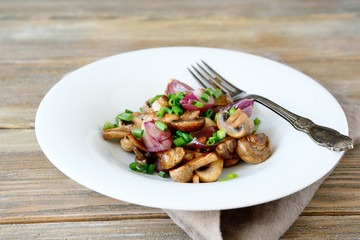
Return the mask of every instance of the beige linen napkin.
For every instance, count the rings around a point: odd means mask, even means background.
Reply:
[[[162,209],[169,215],[173,221],[187,232],[189,236],[196,240],[236,240],[234,239],[256,240],[267,239],[265,240],[279,239],[289,228],[295,221],[310,201],[321,184],[332,171],[330,171],[326,176],[308,187],[298,192],[281,199],[255,206],[237,209],[217,211],[185,211]],[[340,95],[342,94],[335,89],[328,89],[338,101],[344,110],[348,120],[350,131],[350,137],[354,140],[354,144],[360,143],[360,101],[355,99],[350,99]],[[281,62],[281,59],[271,54],[265,54],[265,56]]]

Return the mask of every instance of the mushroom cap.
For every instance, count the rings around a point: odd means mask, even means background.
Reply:
[[[240,161],[240,159],[238,156],[237,158],[225,159],[224,160],[224,167],[230,167],[234,165]]]
[[[220,176],[223,168],[223,161],[220,157],[220,159],[210,163],[206,169],[204,170],[199,169],[195,170],[195,174],[198,175],[201,182],[213,182],[217,180]]]
[[[199,130],[203,128],[205,124],[205,120],[202,116],[202,118],[193,119],[189,120],[173,120],[171,123],[171,125],[174,129],[179,130],[183,132],[194,132]]]
[[[261,134],[253,134],[247,137],[242,138],[237,141],[236,153],[238,154],[240,158],[246,162],[255,164],[260,163],[264,161],[269,158],[270,154],[271,156],[272,148],[271,142],[269,139],[264,133],[259,133]]]
[[[183,182],[185,183],[190,181],[191,179],[192,181],[193,171],[191,167],[190,167],[188,163],[185,164],[175,169],[169,171],[169,174],[171,178],[172,178],[174,182]]]
[[[170,169],[174,167],[179,163],[181,162],[185,154],[185,150],[181,147],[177,147],[166,151],[161,154],[160,162],[160,166],[164,169]]]
[[[229,159],[233,158],[236,146],[236,139],[234,138],[228,138],[223,142],[218,145],[217,145],[215,149],[217,154],[222,158],[225,159]]]
[[[229,117],[227,112],[224,111],[219,113],[217,120],[217,125],[219,129],[223,129],[226,133],[228,135],[235,138],[241,138],[252,133],[254,130],[254,122],[239,108]]]

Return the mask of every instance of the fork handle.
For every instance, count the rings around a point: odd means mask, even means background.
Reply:
[[[315,124],[310,119],[299,116],[282,107],[270,100],[264,97],[257,95],[252,94],[245,97],[248,98],[253,99],[257,102],[267,107],[282,117],[286,120],[296,129],[303,132],[307,133],[314,142],[320,145],[328,148],[335,151],[342,151],[354,148],[353,145],[352,139],[347,136],[341,134],[337,131],[333,129]]]

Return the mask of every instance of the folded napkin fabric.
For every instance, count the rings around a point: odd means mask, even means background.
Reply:
[[[236,240],[234,239],[256,240],[267,239],[265,240],[279,239],[289,228],[293,224],[304,209],[308,204],[321,184],[332,171],[330,171],[326,176],[302,190],[286,197],[270,202],[250,207],[229,210],[203,211],[187,211],[163,209],[177,225],[184,229],[192,239],[199,240]],[[360,100],[352,99],[342,96],[341,92],[336,89],[328,89],[338,101],[342,107],[348,119],[350,136],[354,141],[354,145],[360,142],[360,109]],[[281,62],[281,59],[271,54],[266,54],[265,56]]]

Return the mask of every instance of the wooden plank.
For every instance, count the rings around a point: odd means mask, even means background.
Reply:
[[[0,63],[43,62],[59,61],[63,62],[80,61],[87,61],[113,55],[117,53],[136,49],[165,46],[183,45],[204,46],[234,49],[256,54],[264,52],[271,52],[288,59],[304,59],[315,58],[319,59],[340,57],[350,59],[358,58],[360,32],[359,28],[360,18],[357,14],[351,14],[313,15],[305,17],[275,17],[253,18],[241,16],[230,18],[226,16],[213,18],[190,19],[186,18],[160,19],[124,18],[72,20],[36,19],[24,24],[24,20],[12,20],[0,22],[2,44],[0,46]],[[165,40],[159,32],[166,32],[167,36]],[[333,37],[334,35],[341,36],[342,40]],[[183,34],[190,32],[194,34]]]
[[[283,240],[290,239],[312,239],[310,240],[321,239],[359,239],[360,233],[360,216],[349,216],[345,217],[339,216],[302,216],[298,218],[298,219],[282,237]]]
[[[164,240],[168,239],[177,240],[189,240],[191,239],[185,232],[169,219],[137,219],[139,220],[109,221],[72,222],[29,224],[0,225],[0,238],[9,240],[30,239],[113,239],[140,240],[149,239]]]

